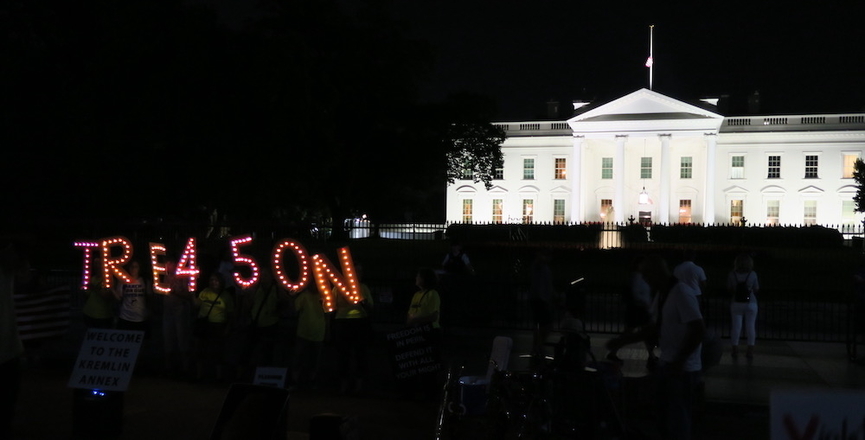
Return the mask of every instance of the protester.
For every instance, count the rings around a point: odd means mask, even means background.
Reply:
[[[191,369],[192,323],[194,308],[194,294],[190,290],[188,278],[176,276],[177,264],[176,259],[170,258],[165,261],[166,273],[163,281],[169,290],[162,298],[162,305],[163,311],[162,326],[165,374],[180,376],[190,375]]]
[[[294,301],[298,322],[295,342],[293,375],[294,387],[298,389],[313,389],[318,387],[319,373],[323,345],[327,329],[327,322],[321,296],[315,288],[311,287],[299,292]]]
[[[633,259],[628,285],[623,295],[623,300],[625,304],[625,328],[624,333],[632,333],[640,330],[643,326],[653,325],[650,309],[653,298],[652,289],[643,277],[640,271],[640,266],[643,260],[642,256]],[[651,370],[657,365],[657,357],[654,352],[654,341],[648,340],[643,340],[647,353],[647,368]],[[622,361],[617,355],[617,351],[610,351],[606,359],[621,363]]]
[[[659,363],[654,372],[658,387],[657,392],[659,415],[658,422],[661,439],[690,439],[692,435],[692,412],[701,382],[701,341],[706,330],[695,292],[687,285],[677,280],[671,273],[664,259],[656,255],[650,255],[641,263],[641,274],[652,289],[658,292],[652,304],[655,325],[643,327],[638,331],[621,335],[608,341],[606,348],[611,351],[615,351],[628,344],[647,340],[657,340],[660,350]]]
[[[372,335],[370,316],[374,303],[372,295],[368,286],[362,282],[363,269],[361,265],[355,264],[355,273],[359,282],[360,296],[360,302],[353,303],[334,287],[333,294],[335,296],[336,310],[333,322],[333,328],[338,354],[339,373],[341,382],[340,389],[341,393],[345,394],[350,392],[356,394],[362,391],[363,383],[367,370],[367,353]]]
[[[281,310],[289,301],[288,292],[277,283],[269,269],[261,267],[260,280],[251,297],[251,305],[249,309],[249,333],[247,337],[247,350],[243,360],[252,366],[274,366],[276,342],[278,334],[278,327],[281,316]]]
[[[226,337],[231,330],[230,323],[234,321],[234,305],[232,297],[225,291],[223,278],[217,271],[209,276],[208,286],[202,290],[194,300],[195,305],[198,309],[197,320],[195,325],[196,353],[196,379],[201,380],[206,380],[211,370],[215,380],[220,381],[225,379],[225,371],[224,358]]]
[[[753,359],[754,346],[756,342],[756,320],[758,311],[757,294],[760,288],[757,275],[753,270],[754,260],[747,254],[739,254],[734,261],[734,268],[730,271],[727,281],[727,289],[731,297],[731,303],[730,307],[731,319],[730,339],[731,343],[731,355],[735,360],[738,356],[738,348],[740,335],[743,327],[743,320],[747,340],[746,357],[749,360]]]
[[[448,323],[464,323],[477,317],[473,312],[477,309],[480,298],[475,287],[475,270],[461,242],[455,240],[451,244],[450,249],[442,261],[440,276],[437,289],[442,297],[448,299],[444,305]]]
[[[101,276],[93,276],[84,293],[86,297],[82,310],[84,324],[88,328],[97,328],[108,329],[114,327],[115,313],[114,308],[117,300],[112,290],[104,288],[103,284],[103,280]],[[101,258],[97,257],[94,265],[98,268],[101,263]]]
[[[149,335],[149,322],[152,297],[152,289],[141,274],[140,263],[134,260],[125,265],[130,280],[115,283],[114,297],[120,302],[118,312],[117,329],[142,331]]]
[[[434,270],[425,266],[419,269],[416,275],[415,283],[419,290],[412,297],[406,318],[406,326],[415,327],[429,324],[432,330],[426,335],[434,353],[441,353],[442,343],[442,337],[440,321],[441,315],[441,299],[437,290],[438,278]],[[438,384],[436,374],[421,374],[414,379],[402,393],[407,396],[417,393],[422,400],[429,400],[435,398]]]

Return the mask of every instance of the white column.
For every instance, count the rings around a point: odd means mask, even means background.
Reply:
[[[623,223],[625,210],[625,197],[624,192],[625,184],[624,180],[625,174],[624,170],[625,154],[625,144],[628,138],[628,135],[616,135],[616,150],[613,162],[613,171],[615,186],[615,195],[613,201],[613,206],[614,214],[613,221],[616,223]]]
[[[585,219],[584,214],[582,193],[583,189],[582,178],[583,180],[582,161],[582,150],[585,138],[581,135],[573,135],[573,151],[570,175],[572,176],[572,191],[570,209],[570,218],[573,223],[582,223]]]
[[[715,215],[715,202],[716,195],[715,191],[716,161],[717,133],[707,133],[705,136],[707,141],[706,162],[704,207],[703,220],[703,224],[713,224],[716,222]]]
[[[660,134],[661,144],[660,184],[660,193],[659,214],[658,221],[662,224],[668,224],[670,221],[670,201],[671,197],[670,190],[670,177],[671,169],[670,146],[671,134]]]

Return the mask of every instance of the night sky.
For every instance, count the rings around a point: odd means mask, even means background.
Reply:
[[[498,100],[501,119],[508,120],[544,116],[547,101],[598,100],[614,99],[648,85],[648,69],[644,66],[649,50],[649,25],[654,23],[654,90],[684,100],[730,95],[731,113],[746,103],[748,93],[761,92],[761,113],[832,112],[865,111],[865,27],[862,23],[865,10],[862,2],[821,3],[819,8],[801,8],[788,4],[750,2],[747,7],[736,7],[736,3],[714,2],[711,7],[690,5],[686,8],[640,6],[635,8],[630,3],[551,0],[533,2],[468,0],[457,2],[416,0],[395,3],[396,13],[410,25],[412,35],[429,40],[436,47],[437,61],[435,73],[423,89],[425,99],[436,100],[461,89],[488,95]]]

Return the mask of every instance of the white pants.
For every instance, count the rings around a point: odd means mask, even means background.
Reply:
[[[758,309],[758,304],[753,300],[747,303],[739,302],[732,302],[730,307],[732,323],[731,324],[730,339],[733,346],[738,345],[744,319],[745,330],[748,346],[754,346],[756,339],[755,326]]]

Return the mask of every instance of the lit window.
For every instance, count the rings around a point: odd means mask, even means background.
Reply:
[[[535,164],[533,158],[524,158],[523,163],[523,180],[534,180],[535,176],[534,168]]]
[[[503,199],[492,199],[492,219],[493,223],[502,223],[503,219]]]
[[[641,179],[652,179],[652,157],[641,157]]]
[[[566,158],[555,158],[555,162],[554,179],[559,180],[566,179],[567,175],[566,168]]]
[[[612,199],[602,199],[601,201],[600,218],[602,222],[610,222],[614,220],[612,215],[613,211]]]
[[[522,204],[522,213],[523,223],[533,223],[534,205],[533,199],[523,199]]]
[[[804,225],[816,225],[817,221],[817,200],[805,200],[804,203],[803,221]]]
[[[744,179],[744,156],[731,156],[731,179]]]
[[[466,161],[463,165],[461,172],[461,179],[464,180],[472,180],[474,176],[472,168],[470,163]]]
[[[679,223],[691,223],[692,219],[691,214],[693,212],[691,208],[692,204],[691,200],[686,199],[679,201]]]
[[[554,199],[554,206],[553,221],[556,223],[565,223],[565,199]]]
[[[680,164],[680,179],[691,179],[693,172],[693,162],[692,157],[682,157]]]
[[[780,178],[781,156],[777,155],[768,156],[768,161],[767,178],[772,179],[776,179]]]
[[[855,170],[855,163],[859,156],[858,154],[848,154],[844,153],[843,156],[843,163],[842,178],[852,178]]]
[[[731,200],[730,207],[730,220],[733,225],[741,223],[743,216],[743,200]]]
[[[601,179],[613,179],[613,157],[603,157],[602,160]]]
[[[805,155],[805,178],[818,178],[818,155]]]
[[[465,223],[472,223],[473,205],[473,199],[464,199],[462,209],[462,221]]]
[[[842,203],[842,222],[845,224],[854,224],[858,223],[855,218],[855,202],[852,200],[843,200]]]
[[[767,200],[766,223],[767,225],[774,226],[779,224],[780,204],[780,200]]]

